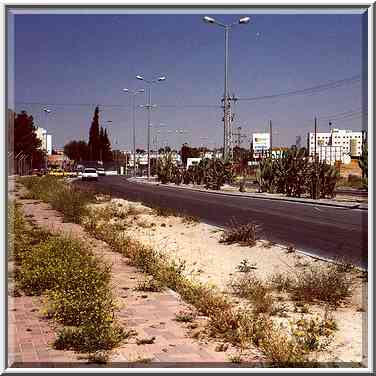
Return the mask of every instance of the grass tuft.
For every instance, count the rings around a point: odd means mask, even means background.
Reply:
[[[259,226],[253,223],[246,224],[240,225],[233,224],[227,229],[225,229],[220,239],[220,243],[232,244],[236,243],[247,246],[254,246],[259,236]]]

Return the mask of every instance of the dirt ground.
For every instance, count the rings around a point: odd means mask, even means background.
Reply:
[[[214,226],[203,223],[186,223],[183,218],[171,216],[166,217],[156,216],[150,208],[145,207],[138,203],[133,203],[120,199],[110,200],[118,209],[127,211],[131,206],[135,214],[129,223],[126,232],[133,238],[151,246],[158,251],[169,256],[174,260],[184,260],[186,264],[186,276],[216,287],[225,293],[230,294],[229,281],[240,273],[237,269],[238,265],[245,260],[254,267],[254,272],[261,280],[266,280],[275,273],[295,274],[313,265],[324,266],[326,262],[295,252],[290,253],[283,247],[278,245],[268,246],[267,242],[260,240],[254,247],[242,246],[235,244],[229,246],[219,242],[222,230]],[[366,358],[367,312],[367,282],[360,278],[360,272],[355,270],[351,272],[353,284],[351,298],[331,313],[338,325],[338,330],[334,332],[334,339],[325,350],[314,354],[317,360],[323,362],[364,362]],[[323,317],[325,309],[322,305],[314,304],[310,305],[308,313],[293,312],[297,310],[291,300],[284,298],[283,303],[287,317],[276,317],[275,321],[281,325],[287,327],[289,320],[302,318]],[[109,204],[104,203],[96,206],[104,206]]]

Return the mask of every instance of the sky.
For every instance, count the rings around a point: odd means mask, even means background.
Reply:
[[[152,136],[158,136],[158,147],[168,144],[174,146],[186,142],[196,146],[220,147],[223,143],[223,113],[220,104],[224,89],[224,29],[202,22],[203,15],[213,16],[224,23],[231,23],[246,15],[251,17],[250,24],[234,26],[230,32],[229,67],[230,93],[239,99],[232,108],[235,114],[234,127],[242,127],[241,133],[245,135],[242,146],[247,147],[252,133],[267,131],[269,119],[273,121],[273,144],[291,146],[299,135],[305,144],[307,132],[313,130],[314,116],[318,117],[318,131],[328,131],[328,119],[332,117],[333,126],[342,129],[360,130],[362,126],[362,108],[365,99],[362,95],[364,51],[361,46],[367,36],[361,30],[365,17],[359,14],[264,14],[248,12],[239,14],[163,14],[160,9],[158,14],[93,14],[16,14],[9,24],[12,29],[10,33],[10,71],[14,72],[14,82],[9,83],[9,89],[14,95],[16,111],[26,110],[34,116],[35,124],[48,129],[55,149],[61,147],[72,139],[87,139],[95,106],[100,105],[100,124],[108,129],[114,149],[130,149],[132,144],[132,124],[130,96],[121,91],[125,87],[131,89],[146,88],[145,83],[135,78],[139,74],[150,80],[162,75],[168,77],[165,81],[151,84],[151,102],[156,105],[151,114]],[[136,108],[136,129],[137,147],[146,148],[147,122],[146,109]],[[309,91],[304,94],[251,100],[245,100],[308,88],[356,76],[358,78],[315,92]],[[147,96],[138,95],[136,105],[146,104]],[[52,110],[48,116],[41,110],[46,106]]]

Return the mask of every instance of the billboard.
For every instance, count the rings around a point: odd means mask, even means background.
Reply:
[[[253,144],[253,149],[257,154],[257,152],[261,152],[263,150],[268,150],[270,147],[270,134],[268,133],[254,133],[252,138]]]

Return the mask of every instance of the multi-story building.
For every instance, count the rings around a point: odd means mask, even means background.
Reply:
[[[46,151],[47,155],[51,155],[52,153],[52,136],[49,134],[47,134],[47,130],[43,128],[39,127],[37,127],[36,130],[36,134],[37,138],[41,141],[41,146],[42,150]]]
[[[342,130],[333,128],[330,132],[318,132],[316,135],[316,152],[321,160],[325,160],[331,163],[338,160],[342,161],[351,159],[351,157],[359,157],[362,153],[362,149],[363,137],[362,132],[354,132],[350,130]],[[315,133],[311,131],[308,135],[308,147],[310,155],[314,155],[315,149]]]

